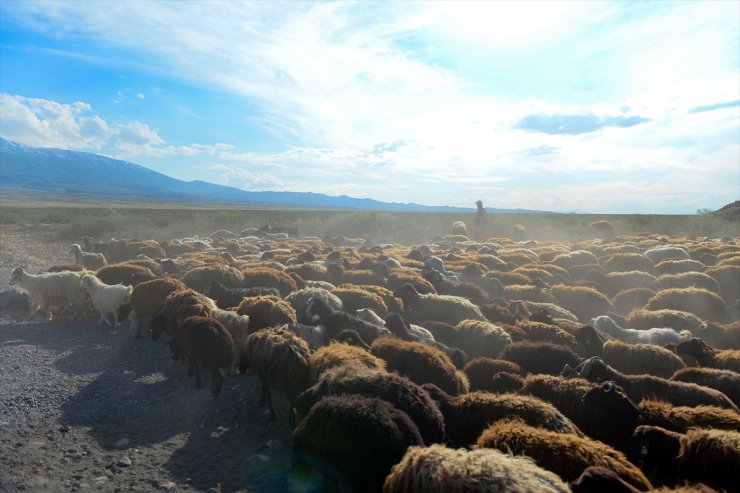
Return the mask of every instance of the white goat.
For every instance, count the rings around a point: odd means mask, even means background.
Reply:
[[[96,270],[108,264],[105,256],[101,253],[91,253],[83,252],[79,244],[72,244],[72,252],[76,263],[83,266],[87,269],[92,270]]]
[[[87,291],[93,304],[94,308],[100,312],[101,317],[98,325],[102,324],[103,321],[111,327],[117,327],[116,312],[119,306],[129,302],[132,286],[128,286],[120,284],[114,285],[105,284],[92,274],[85,274],[81,280],[83,286]],[[108,319],[108,313],[113,316],[114,323],[112,325]]]
[[[640,343],[662,345],[671,343],[676,344],[688,339],[692,337],[691,333],[686,330],[679,332],[671,328],[653,328],[645,330],[629,329],[622,328],[610,317],[606,315],[602,315],[591,319],[590,324],[610,336],[627,343]]]
[[[85,293],[80,277],[77,273],[66,271],[34,275],[26,272],[19,266],[11,273],[10,285],[27,294],[31,305],[31,310],[28,319],[32,319],[38,312],[44,311],[48,319],[52,318],[51,310],[55,308],[63,310],[69,308],[73,310],[73,320],[87,310],[87,305]]]

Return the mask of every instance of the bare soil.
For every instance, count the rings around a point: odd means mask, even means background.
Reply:
[[[259,405],[259,379],[250,374],[228,377],[220,396],[213,398],[209,391],[210,375],[205,375],[203,389],[194,389],[194,378],[188,378],[186,365],[173,361],[161,343],[136,338],[123,327],[117,331],[97,325],[98,314],[74,322],[67,319],[25,321],[28,311],[24,299],[8,288],[8,278],[14,267],[23,266],[34,272],[54,263],[70,263],[69,244],[57,241],[52,226],[31,228],[3,226],[0,237],[0,492],[35,491],[147,491],[274,492],[287,490],[291,485],[290,468],[291,430],[285,416],[287,403],[275,395],[279,418],[272,423]]]

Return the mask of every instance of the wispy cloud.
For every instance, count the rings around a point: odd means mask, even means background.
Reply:
[[[524,117],[514,124],[513,128],[529,131],[557,135],[575,135],[593,132],[605,127],[629,127],[649,122],[649,118],[638,116],[624,116],[620,115],[610,116],[600,116],[593,114],[532,114]]]
[[[733,100],[735,101],[730,101],[699,106],[695,107],[690,110],[690,113],[697,113],[717,110],[722,109],[731,108],[740,106],[740,100]]]

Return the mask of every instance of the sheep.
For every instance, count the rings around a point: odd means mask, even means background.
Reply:
[[[521,493],[539,492],[544,493],[565,493],[570,490],[556,475],[539,467],[529,458],[510,455],[494,449],[481,449],[469,451],[464,449],[452,449],[439,445],[428,447],[409,447],[401,461],[392,468],[383,485],[383,493],[445,493],[452,492],[483,493],[498,492]]]
[[[497,372],[492,378],[488,388],[486,391],[501,394],[501,393],[518,392],[523,388],[525,379],[521,376],[517,374],[509,372]]]
[[[478,436],[490,423],[512,417],[517,417],[533,425],[557,432],[582,436],[581,432],[576,425],[553,406],[535,397],[515,394],[495,394],[487,392],[473,392],[452,397],[434,384],[426,384],[422,386],[436,402],[444,417],[447,442],[453,447],[467,447],[473,444]]]
[[[424,274],[425,279],[432,283],[437,294],[442,295],[451,295],[465,298],[478,305],[483,305],[489,301],[489,297],[487,293],[477,285],[462,281],[455,282],[450,280],[441,272],[435,269],[433,269]]]
[[[389,371],[394,371],[410,379],[420,385],[427,383],[434,383],[448,393],[455,395],[467,392],[469,388],[469,384],[464,373],[455,368],[447,354],[435,348],[416,342],[399,340],[394,338],[384,337],[376,340],[371,346],[371,354],[384,360]]]
[[[325,328],[319,325],[317,326],[309,325],[298,322],[294,324],[284,324],[281,328],[291,331],[295,333],[309,344],[309,348],[313,351],[325,345],[327,341],[326,338]]]
[[[128,303],[133,289],[130,285],[126,286],[120,284],[112,286],[102,283],[98,278],[90,274],[82,275],[81,282],[88,293],[92,302],[94,308],[100,312],[100,319],[98,325],[104,322],[111,327],[117,327],[118,323],[116,317],[117,310],[120,305]],[[115,324],[111,324],[108,319],[108,314],[112,314]]]
[[[55,308],[60,309],[72,308],[74,321],[87,310],[86,295],[79,274],[74,272],[44,273],[36,275],[25,272],[23,268],[18,267],[11,274],[9,285],[28,295],[31,309],[28,317],[30,321],[38,312],[43,312],[50,321],[52,317],[51,310]]]
[[[323,298],[326,302],[333,310],[338,311],[343,310],[343,306],[342,301],[328,290],[319,288],[307,288],[309,287],[292,292],[284,299],[289,302],[296,311],[298,322],[309,325],[312,321],[312,316],[307,314],[306,307],[309,301],[312,297]]]
[[[206,266],[196,267],[186,272],[180,279],[190,288],[202,293],[204,292],[207,285],[211,283],[217,282],[227,288],[235,288],[240,287],[243,281],[243,275],[238,269],[228,266],[216,266],[208,265]]]
[[[444,437],[444,419],[436,404],[422,388],[408,379],[397,374],[365,368],[340,366],[326,371],[317,383],[299,395],[295,402],[298,419],[303,418],[314,404],[324,397],[345,394],[354,394],[383,399],[407,414],[417,426],[425,444],[440,443]]]
[[[607,274],[603,279],[599,280],[611,295],[613,295],[621,291],[640,287],[643,288],[654,289],[657,285],[657,278],[648,272],[640,271],[622,271]],[[599,275],[593,275],[594,279]]]
[[[330,277],[330,282],[337,285],[345,284],[360,285],[370,285],[385,286],[387,281],[385,276],[376,273],[372,270],[366,269],[349,269],[337,263],[331,263],[327,265],[327,271]]]
[[[683,433],[693,427],[704,427],[740,431],[740,415],[732,410],[713,406],[675,406],[666,402],[643,400],[637,405],[628,397],[623,389],[613,382],[607,381],[585,393],[581,400],[587,411],[591,413],[591,423],[600,429],[598,439],[623,451],[635,429],[638,425],[657,425],[674,431]]]
[[[426,320],[440,321],[455,324],[467,319],[480,320],[486,320],[478,307],[468,300],[460,297],[431,294],[421,294],[410,284],[405,284],[393,292],[394,296],[402,299],[404,303],[405,313],[412,323],[420,323]]]
[[[228,288],[219,282],[215,281],[207,284],[202,293],[214,300],[219,308],[225,309],[238,306],[244,297],[269,296],[279,296],[278,289],[267,287],[245,288]]]
[[[574,266],[592,264],[598,264],[598,258],[592,253],[585,250],[577,250],[571,252],[559,254],[552,261],[552,263],[567,270]]]
[[[497,357],[504,348],[512,342],[511,336],[504,331],[504,329],[489,322],[477,320],[464,320],[455,325],[455,338],[449,344],[460,348],[470,357],[484,356],[493,358]]]
[[[721,291],[719,284],[715,279],[708,275],[700,272],[689,272],[677,274],[668,274],[660,276],[657,280],[657,285],[660,289],[697,287],[720,295]]]
[[[413,324],[409,324],[399,315],[394,313],[387,316],[383,322],[384,326],[395,336],[408,341],[416,341],[431,346],[444,352],[450,359],[456,368],[462,369],[468,360],[467,354],[458,347],[450,346],[436,340],[430,331],[421,326]]]
[[[727,306],[721,297],[713,292],[698,288],[670,288],[658,291],[648,302],[644,308],[650,310],[667,309],[680,310],[695,314],[700,318],[717,322],[724,322],[727,318]]]
[[[669,327],[680,332],[686,330],[693,332],[699,329],[704,322],[694,314],[682,311],[666,309],[656,310],[652,310],[636,309],[629,313],[626,319],[628,325],[632,328],[642,330],[649,329],[655,327]]]
[[[240,315],[233,311],[217,308],[212,311],[212,317],[223,325],[229,331],[234,343],[234,360],[232,366],[233,370],[237,368],[238,362],[242,351],[244,347],[244,342],[251,331],[249,325],[250,320],[248,316],[244,315]]]
[[[648,375],[626,375],[617,371],[605,364],[601,358],[593,357],[583,362],[576,369],[578,377],[598,382],[603,381],[614,381],[623,389],[632,400],[638,402],[646,398],[655,398],[664,400],[678,406],[686,406],[709,405],[732,409],[738,412],[738,407],[724,394],[716,390],[689,383],[674,381]],[[568,367],[563,372],[567,373]]]
[[[340,366],[357,366],[382,371],[387,367],[385,361],[373,355],[368,351],[352,345],[337,342],[328,345],[319,349],[310,355],[309,362],[309,380],[311,385],[317,383],[319,379],[327,370]]]
[[[360,319],[373,324],[380,327],[385,326],[386,324],[385,320],[376,313],[376,312],[369,308],[363,308],[355,310],[355,316]]]
[[[104,254],[109,263],[114,263],[121,262],[135,258],[141,254],[147,255],[151,258],[163,258],[167,256],[164,250],[156,241],[150,240],[112,240],[101,245],[96,250]],[[110,284],[107,280],[103,281]]]
[[[701,339],[697,338],[692,338],[681,343],[676,346],[676,352],[688,354],[694,357],[701,366],[729,370],[740,373],[740,350],[735,350],[731,349],[720,351],[715,350]]]
[[[713,368],[693,367],[689,367],[678,370],[675,374],[670,377],[671,380],[693,383],[718,390],[726,395],[740,408],[740,373],[733,371]]]
[[[625,252],[611,255],[604,259],[601,264],[608,273],[616,272],[641,271],[647,273],[652,271],[654,263],[643,254],[634,252]]]
[[[584,321],[596,316],[613,310],[613,306],[610,300],[603,294],[592,288],[581,286],[569,286],[561,284],[550,287],[550,292],[559,301],[562,306],[576,315],[580,321]]]
[[[686,366],[682,360],[673,352],[653,344],[627,344],[617,340],[611,340],[604,343],[602,355],[604,362],[617,370],[627,374],[647,374],[663,378],[667,378]]]
[[[558,305],[551,303],[542,303],[522,300],[511,301],[510,306],[515,313],[517,313],[524,308],[528,314],[535,313],[540,310],[544,309],[548,311],[553,318],[568,320],[574,322],[579,322],[578,318],[570,311]],[[526,315],[524,318],[528,318],[530,316]]]
[[[620,314],[624,315],[628,314],[637,308],[640,308],[646,304],[651,297],[655,295],[655,291],[644,287],[638,287],[634,288],[628,289],[619,292],[613,297],[612,301],[615,311]]]
[[[721,290],[722,296],[726,303],[734,303],[740,296],[740,266],[736,265],[720,265],[706,269],[704,273],[715,279],[718,283]]]
[[[194,372],[196,379],[196,389],[201,387],[200,369],[212,370],[211,394],[215,397],[220,394],[226,372],[232,367],[234,359],[234,342],[228,330],[219,321],[209,317],[191,316],[184,320],[176,337],[180,340],[175,344],[181,351],[180,355],[190,364],[189,376]]]
[[[72,244],[72,252],[74,257],[75,263],[81,265],[87,269],[92,270],[96,270],[108,264],[104,255],[100,253],[89,253],[83,252],[79,244]]]
[[[329,485],[339,483],[341,490],[362,491],[379,491],[392,466],[400,461],[410,445],[424,445],[418,429],[407,414],[381,399],[349,394],[335,397],[326,397],[313,406],[306,417],[299,423],[293,434],[293,445],[292,466],[300,476],[302,472],[316,468],[332,479],[324,478],[322,492]]]
[[[518,365],[525,371],[537,374],[543,374],[558,375],[566,364],[571,365],[580,363],[581,359],[573,350],[565,346],[557,345],[549,343],[524,341],[513,343],[505,347],[499,357],[504,360],[510,361]]]
[[[185,284],[178,280],[170,277],[166,277],[161,279],[155,279],[137,284],[132,290],[127,304],[123,304],[118,307],[116,315],[117,322],[122,323],[126,318],[130,319],[130,330],[136,330],[136,338],[140,337],[144,318],[152,318],[158,315],[163,307],[167,296],[176,291],[187,290]]]
[[[246,339],[239,360],[239,371],[243,373],[250,369],[258,375],[262,383],[261,404],[268,403],[269,419],[274,420],[276,416],[272,401],[271,388],[274,387],[288,398],[289,404],[288,419],[291,424],[294,419],[294,403],[297,396],[309,386],[309,362],[310,350],[308,344],[294,333],[278,327],[271,327],[251,333]]]
[[[297,314],[291,305],[286,301],[276,296],[258,296],[254,297],[244,298],[237,309],[238,315],[248,315],[250,318],[250,331],[254,332],[264,328],[279,326],[286,324],[293,324],[297,323]]]
[[[558,327],[555,321],[548,315],[539,312],[532,316],[529,321],[521,321],[517,323],[516,329],[521,329],[525,339],[532,342],[547,342],[576,349],[578,345],[577,341],[574,335]],[[535,321],[538,317],[541,321]]]
[[[656,484],[673,484],[685,480],[704,483],[709,486],[730,492],[740,491],[738,487],[737,472],[740,468],[740,433],[724,430],[691,429],[685,435],[654,426],[644,425],[636,428],[626,455],[644,470],[650,473]]]
[[[173,338],[170,345],[171,353],[176,360],[182,349],[178,345],[180,340],[177,336],[185,318],[192,316],[210,316],[217,307],[212,300],[191,289],[185,289],[173,292],[166,297],[161,312],[150,322],[150,333],[152,340],[157,340],[164,332],[168,332]]]
[[[476,448],[496,448],[514,454],[528,455],[540,466],[557,474],[565,481],[575,481],[588,466],[602,466],[613,471],[621,478],[641,491],[651,490],[652,486],[641,470],[628,461],[625,455],[598,441],[591,441],[574,434],[565,434],[534,427],[519,421],[495,422],[482,433],[476,442]]]
[[[247,268],[242,271],[243,278],[242,287],[272,287],[278,289],[281,297],[285,297],[292,292],[298,289],[296,281],[288,274],[279,270],[265,267],[259,267],[257,268]]]
[[[386,315],[388,311],[388,307],[380,296],[376,294],[355,286],[346,285],[342,285],[330,292],[340,299],[345,311],[349,313],[354,313],[360,309],[367,308],[371,309],[382,316]]]
[[[701,324],[698,329],[694,331],[694,334],[702,339],[716,349],[740,349],[740,320],[729,324],[717,324],[710,322],[706,322]]]
[[[621,328],[610,316],[602,315],[590,320],[590,325],[603,332],[609,336],[624,342],[633,344],[638,343],[662,345],[673,343],[677,344],[691,337],[691,333],[685,330],[679,332],[671,328],[651,328],[646,330],[628,329]]]
[[[55,264],[46,269],[46,272],[53,273],[61,272],[65,271],[80,272],[88,270],[84,266],[77,264]]]
[[[307,303],[306,308],[306,315],[314,322],[318,322],[326,328],[327,337],[334,338],[344,329],[351,329],[356,331],[364,341],[371,343],[377,338],[382,335],[390,335],[390,332],[386,329],[361,320],[347,313],[333,310],[330,304],[322,297],[311,297]]]
[[[677,274],[695,272],[700,272],[706,267],[702,263],[696,260],[686,259],[668,259],[655,264],[654,268],[657,273],[662,275],[671,274]]]
[[[98,279],[105,284],[112,285],[120,284],[136,286],[137,284],[159,278],[151,269],[137,265],[126,263],[119,263],[117,264],[109,264],[99,269],[95,274]]]
[[[657,264],[664,260],[671,259],[689,259],[690,257],[684,248],[677,246],[665,245],[667,246],[661,246],[644,251],[644,255],[651,260],[653,264]]]

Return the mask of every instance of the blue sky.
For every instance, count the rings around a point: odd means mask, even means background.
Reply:
[[[703,2],[501,2],[270,2],[60,1],[0,1],[0,136],[23,144],[87,151],[135,162],[183,180],[200,179],[250,190],[309,191],[433,205],[472,206],[478,198],[490,207],[609,213],[693,213],[699,208],[718,208],[740,197],[740,3],[735,1]]]

